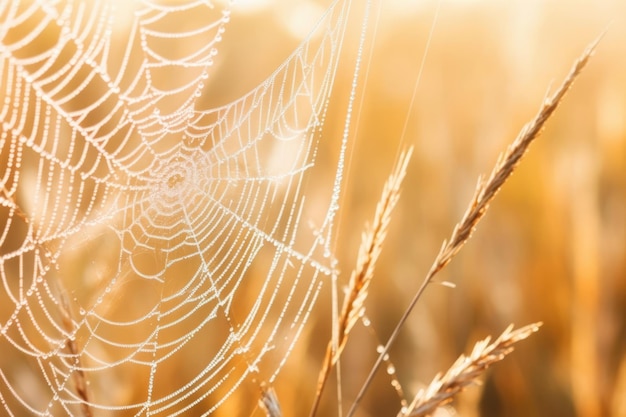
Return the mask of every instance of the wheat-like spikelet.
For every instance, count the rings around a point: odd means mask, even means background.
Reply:
[[[455,395],[462,391],[469,385],[478,382],[477,380],[490,365],[501,360],[508,354],[514,350],[513,344],[526,338],[538,330],[542,323],[534,323],[513,331],[513,325],[509,326],[493,343],[489,344],[490,337],[476,343],[472,352],[469,356],[461,355],[444,375],[440,374],[436,376],[427,388],[419,391],[409,406],[401,410],[397,417],[412,416],[429,416],[438,408],[450,402]]]
[[[546,122],[550,118],[573,83],[588,62],[603,34],[588,46],[580,57],[576,60],[569,73],[554,94],[546,96],[540,109],[533,119],[523,126],[517,137],[507,149],[505,153],[499,156],[494,167],[486,180],[479,178],[475,192],[460,222],[456,224],[449,239],[444,242],[424,280],[412,299],[390,336],[385,346],[371,370],[346,417],[353,416],[362,398],[392,345],[398,336],[401,329],[426,288],[432,281],[435,275],[443,269],[459,251],[470,238],[478,223],[485,213],[494,197],[513,172],[533,141],[539,136]]]
[[[505,153],[499,156],[494,167],[486,180],[479,178],[473,197],[460,222],[455,226],[452,234],[448,241],[444,241],[443,245],[434,262],[428,275],[428,280],[446,265],[470,238],[480,220],[484,215],[494,197],[514,171],[531,144],[541,133],[547,120],[551,117],[563,98],[587,63],[600,39],[593,42],[576,61],[565,80],[553,95],[545,98],[542,106],[534,118],[523,127],[513,142],[507,149]]]
[[[365,309],[364,305],[377,260],[381,252],[391,218],[391,214],[399,199],[401,187],[412,152],[412,147],[400,155],[399,159],[385,184],[380,198],[377,205],[373,223],[366,224],[359,249],[356,266],[351,275],[337,324],[338,330],[338,340],[331,340],[328,344],[323,364],[319,375],[316,393],[310,416],[313,417],[316,413],[323,390],[331,369],[336,363],[344,347],[350,332],[354,325],[361,317]]]
[[[359,249],[356,268],[352,273],[348,286],[348,291],[345,296],[339,321],[339,340],[335,356],[340,353],[354,324],[359,320],[364,311],[364,302],[367,297],[369,285],[373,276],[376,263],[381,252],[383,243],[385,239],[393,210],[399,200],[401,185],[406,174],[406,169],[412,153],[413,148],[409,148],[408,151],[402,153],[392,173],[385,184],[381,197],[377,205],[373,223],[371,225],[366,224]]]

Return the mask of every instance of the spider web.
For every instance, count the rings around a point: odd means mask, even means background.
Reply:
[[[129,7],[112,1],[0,2],[0,189],[0,402],[7,415],[171,415],[212,413],[250,380],[273,381],[302,329],[324,278],[333,272],[328,242],[338,204],[344,147],[334,168],[334,189],[321,211],[305,200],[307,180],[314,165],[346,25],[349,2],[333,2],[309,37],[267,80],[240,98],[219,108],[203,109],[198,105],[231,14],[227,5],[202,1],[140,1]]]

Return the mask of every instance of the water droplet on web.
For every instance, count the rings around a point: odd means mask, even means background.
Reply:
[[[386,348],[382,345],[378,345],[376,349],[377,353],[382,354],[385,349]],[[389,356],[390,355],[386,354],[383,356],[383,360],[387,361],[388,359],[389,361]]]
[[[79,310],[79,315],[84,316],[86,312],[85,311],[82,307]]]
[[[26,294],[28,296],[26,297],[31,297],[33,292],[32,289],[29,289]]]
[[[369,327],[371,325],[371,321],[366,317],[362,317],[362,323],[365,327]]]
[[[390,365],[389,363],[386,370],[388,375],[394,375],[396,371],[394,365],[390,363]]]

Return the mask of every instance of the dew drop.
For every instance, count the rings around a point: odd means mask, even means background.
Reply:
[[[392,375],[394,375],[396,371],[395,367],[392,363],[388,364],[386,371],[387,371],[387,374]]]
[[[371,325],[371,321],[366,317],[362,317],[362,323],[365,327],[369,327]]]
[[[84,316],[86,312],[85,311],[82,307],[79,309],[79,314],[82,316]]]

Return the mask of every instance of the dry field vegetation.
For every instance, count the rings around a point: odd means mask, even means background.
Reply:
[[[368,293],[363,308],[370,326],[346,312],[344,326],[352,329],[336,368],[330,371],[316,416],[345,415],[376,360],[378,347],[385,342],[420,286],[443,243],[463,217],[481,175],[488,177],[497,159],[542,106],[546,93],[554,93],[578,57],[609,26],[593,55],[541,135],[496,198],[472,238],[425,290],[356,411],[357,416],[393,416],[400,411],[402,394],[408,402],[440,372],[445,373],[462,353],[476,359],[468,369],[457,363],[454,369],[464,371],[449,389],[468,388],[435,416],[554,416],[573,417],[626,416],[626,3],[618,0],[551,1],[497,0],[383,0],[373,8],[349,151],[349,163],[335,245],[342,287],[347,286],[353,269],[362,267]],[[291,52],[305,32],[292,31],[299,2],[277,0],[235,10],[203,100],[206,106],[228,103],[263,80]],[[273,388],[284,416],[305,416],[310,412],[331,333],[331,285],[326,285],[303,334]],[[341,137],[347,95],[353,74],[350,55],[337,74],[335,95],[316,170],[321,185],[330,183],[325,168]],[[215,415],[265,414],[256,403],[260,381],[254,381],[236,392]],[[372,244],[380,254],[373,274],[358,253],[366,223],[376,227],[376,218],[388,226],[384,240]],[[347,51],[353,54],[359,30],[357,21],[346,39]],[[392,213],[375,215],[379,201],[396,204]],[[404,179],[398,163],[412,145]],[[125,384],[141,386],[149,382],[125,374]],[[110,389],[121,398],[140,401],[119,387]],[[321,9],[312,8],[297,16],[315,16]],[[511,343],[530,335],[509,355]],[[475,344],[491,334],[493,344]],[[388,198],[380,199],[389,178]],[[521,333],[507,331],[511,322]],[[207,355],[200,349],[187,357]],[[177,369],[168,369],[174,382]],[[299,29],[314,21],[305,19]],[[419,84],[414,87],[423,62]],[[2,365],[16,358],[3,358]]]
[[[408,143],[415,147],[370,289],[365,308],[372,325],[367,329],[355,326],[341,360],[344,413],[376,360],[376,344],[386,340],[429,268],[441,244],[461,217],[474,191],[478,176],[489,172],[496,159],[538,109],[547,90],[553,92],[583,48],[612,23],[593,58],[514,175],[504,187],[472,239],[436,280],[455,282],[456,290],[434,284],[425,292],[391,352],[395,373],[409,399],[438,373],[449,368],[461,353],[470,354],[475,343],[489,334],[496,336],[510,324],[544,323],[539,332],[519,344],[518,349],[487,372],[483,382],[458,396],[453,408],[460,416],[626,416],[626,5],[616,1],[531,1],[442,1],[411,115],[407,115],[414,86],[438,3],[400,1],[383,4],[353,152],[337,247],[343,279],[347,280],[356,257],[364,224],[372,221],[374,209],[400,149]],[[284,370],[278,392],[285,416],[307,414],[314,388],[310,378],[317,372],[327,344],[318,342],[329,335],[329,314],[315,317],[314,329],[301,340],[309,349],[296,351],[290,361],[298,365]],[[394,415],[399,399],[390,376],[382,369],[364,399],[360,415]],[[331,377],[319,416],[337,413],[336,380]],[[339,75],[348,85],[351,72]]]

